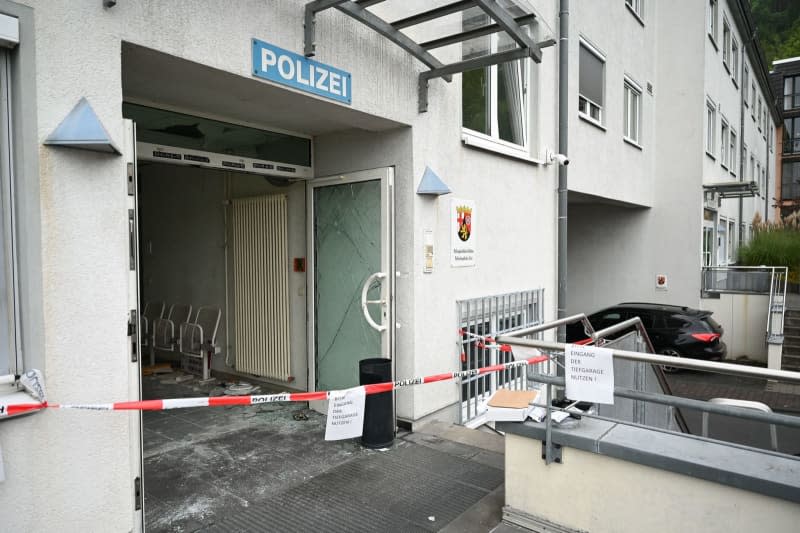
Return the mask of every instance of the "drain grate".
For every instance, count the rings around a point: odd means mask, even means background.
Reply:
[[[217,524],[203,530],[208,533],[274,531],[292,532],[325,531],[371,532],[376,531],[438,531],[504,482],[502,470],[474,462],[417,444],[404,443],[387,452],[362,455],[273,497],[262,503],[252,503],[250,508],[225,518]]]

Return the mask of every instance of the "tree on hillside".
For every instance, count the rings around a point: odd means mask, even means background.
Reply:
[[[752,13],[757,30],[757,35],[765,54],[768,67],[771,67],[772,61],[792,57],[800,57],[800,0],[751,0]]]

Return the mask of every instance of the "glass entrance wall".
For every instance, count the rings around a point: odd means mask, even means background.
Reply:
[[[316,390],[337,390],[358,385],[358,360],[381,356],[381,334],[369,326],[362,313],[361,304],[362,287],[369,276],[381,270],[381,184],[379,180],[321,186],[314,189],[313,197],[314,269],[315,291],[314,297],[315,329]],[[369,300],[379,300],[381,293],[380,282],[375,282],[367,293]],[[372,306],[370,310],[373,321],[380,323],[384,320],[376,314],[378,306]]]

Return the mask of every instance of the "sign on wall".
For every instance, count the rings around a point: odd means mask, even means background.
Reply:
[[[451,205],[449,214],[451,221],[451,266],[456,267],[462,267],[475,266],[476,256],[476,245],[475,202],[471,200],[455,199],[451,199]]]
[[[351,104],[352,95],[351,74],[342,70],[310,59],[303,56],[257,39],[252,39],[253,76],[257,77],[344,103]]]

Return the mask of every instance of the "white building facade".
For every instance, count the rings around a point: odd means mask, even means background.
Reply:
[[[711,0],[707,2],[598,2],[573,4],[571,15],[574,38],[570,45],[570,96],[579,109],[570,118],[569,219],[569,283],[567,308],[571,312],[588,311],[625,301],[644,301],[700,307],[702,266],[734,265],[739,244],[750,239],[755,214],[764,219],[772,213],[770,191],[774,182],[774,139],[777,114],[746,2]],[[721,198],[719,191],[727,187],[736,190],[733,197]]]
[[[41,369],[51,403],[89,403],[140,399],[142,365],[149,364],[137,319],[147,303],[188,304],[222,311],[210,372],[257,379],[300,392],[356,386],[360,358],[383,357],[392,360],[395,380],[461,370],[458,300],[538,290],[537,321],[557,317],[557,166],[546,155],[558,151],[558,0],[504,3],[513,18],[531,15],[529,35],[541,46],[540,57],[478,68],[428,83],[426,112],[420,112],[422,63],[369,27],[332,8],[316,14],[314,70],[293,58],[304,55],[304,1],[103,2],[96,0],[36,2],[0,0],[1,22],[19,30],[16,38],[1,35],[2,169],[0,375]],[[569,52],[569,271],[568,310],[579,312],[630,299],[697,305],[705,215],[711,217],[714,240],[764,210],[760,199],[705,204],[703,185],[773,174],[764,133],[775,130],[766,80],[744,36],[735,2],[716,4],[719,33],[711,42],[703,2],[608,1],[571,3]],[[144,521],[137,500],[137,478],[141,478],[141,417],[135,412],[44,411],[0,421],[4,481],[0,485],[3,530],[138,531]],[[411,426],[428,417],[459,420],[461,387],[451,381],[404,389],[396,394],[396,419]],[[497,31],[436,51],[438,61],[452,63],[515,48]],[[435,27],[407,33],[418,43],[480,28],[490,21],[478,10],[439,17]],[[450,2],[398,2],[360,2],[386,21],[394,21]],[[735,133],[733,160],[705,147],[707,102],[714,102],[714,139]],[[724,19],[738,46],[738,80],[723,66]],[[275,366],[246,363],[249,342],[281,353]],[[272,222],[239,226],[251,204],[267,203]],[[70,127],[86,118],[96,138],[78,139]],[[712,265],[731,261],[719,244],[711,253]],[[754,82],[747,109],[737,105],[743,88]],[[272,265],[272,279],[265,270],[245,279],[246,268]],[[667,291],[654,288],[659,273],[668,276]],[[751,155],[759,167],[738,169]],[[443,183],[430,189],[431,172]],[[284,81],[267,78],[273,68]]]

